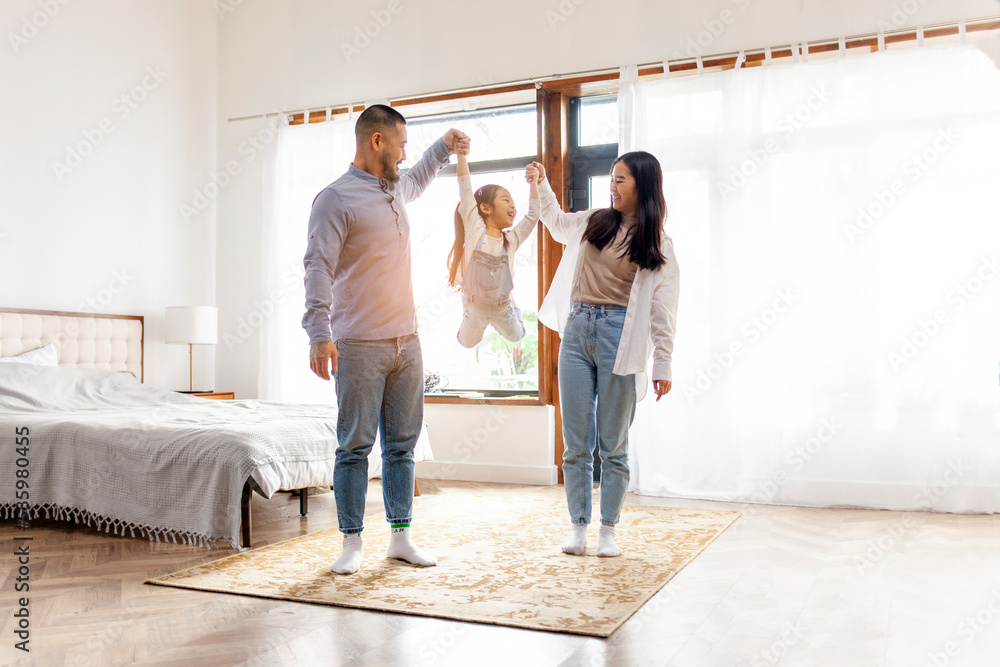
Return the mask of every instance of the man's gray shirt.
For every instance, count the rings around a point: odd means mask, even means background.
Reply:
[[[405,204],[417,198],[433,180],[439,170],[449,163],[449,148],[440,138],[427,150],[422,158],[394,184],[351,165],[346,173],[319,193],[313,202],[308,228],[308,242],[304,259],[306,304],[302,325],[308,335],[310,344],[344,338],[373,340],[397,337],[415,333],[417,326],[411,278],[410,233]]]

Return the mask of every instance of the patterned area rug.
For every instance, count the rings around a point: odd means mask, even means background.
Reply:
[[[596,558],[597,521],[589,527],[590,549],[584,557],[561,554],[560,546],[570,531],[564,504],[547,499],[450,494],[419,497],[416,509],[415,540],[438,556],[438,567],[417,568],[384,557],[389,531],[373,524],[366,532],[366,560],[360,572],[349,576],[332,575],[327,568],[341,551],[342,536],[334,528],[273,544],[151,580],[147,583],[192,589],[427,616],[602,637],[609,636],[732,523],[740,512],[626,506],[618,528],[618,543],[625,553],[617,558]]]

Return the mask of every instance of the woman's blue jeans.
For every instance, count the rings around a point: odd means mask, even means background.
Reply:
[[[593,454],[595,439],[602,459],[600,498],[602,525],[614,525],[618,523],[629,481],[628,456],[628,429],[634,417],[636,399],[634,375],[620,376],[612,373],[623,328],[626,308],[622,306],[580,304],[575,301],[561,340],[558,365],[559,392],[564,446],[563,473],[569,513],[573,524],[589,524],[591,520],[593,485]]]
[[[334,374],[339,413],[337,427],[338,446],[334,471],[334,491],[340,531],[345,534],[362,533],[368,484],[368,456],[374,444],[377,430],[381,435],[383,497],[387,521],[393,524],[411,522],[414,487],[414,449],[423,425],[423,364],[419,338],[415,334],[391,339],[373,340],[342,339],[337,341],[338,367]]]

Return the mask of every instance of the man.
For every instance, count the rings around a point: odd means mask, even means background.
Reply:
[[[399,176],[399,164],[405,159],[406,121],[398,111],[384,105],[372,105],[361,114],[356,125],[356,155],[347,172],[317,195],[312,207],[305,259],[306,312],[301,323],[309,336],[311,370],[326,381],[334,374],[339,412],[337,430],[339,444],[335,461],[334,488],[340,530],[344,534],[343,553],[329,568],[338,575],[358,572],[363,559],[363,522],[368,482],[368,454],[380,429],[383,463],[382,481],[384,505],[391,532],[387,556],[421,567],[437,565],[434,557],[415,546],[409,534],[414,486],[413,451],[423,423],[423,368],[411,282],[409,225],[405,204],[419,196],[456,151],[468,152],[469,137],[453,128],[433,144],[407,174]]]

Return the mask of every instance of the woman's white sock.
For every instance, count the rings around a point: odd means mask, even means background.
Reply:
[[[616,557],[621,555],[622,551],[615,542],[615,526],[606,525],[602,524],[599,530],[598,543],[598,551],[597,555],[600,557]]]
[[[586,552],[587,532],[588,524],[574,524],[568,541],[562,546],[562,552],[573,555],[582,555]]]

